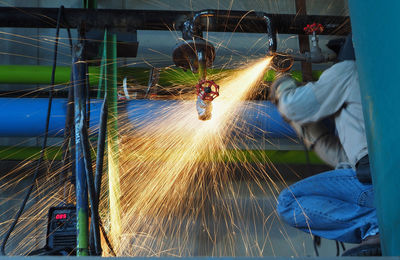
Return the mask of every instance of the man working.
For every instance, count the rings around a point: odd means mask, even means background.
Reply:
[[[379,233],[376,212],[373,202],[373,190],[369,170],[369,163],[364,121],[362,111],[360,89],[351,37],[349,35],[343,45],[338,56],[339,63],[324,71],[317,82],[311,82],[299,88],[289,75],[281,75],[271,86],[271,100],[277,104],[279,110],[284,117],[289,120],[308,147],[313,148],[322,159],[335,168],[334,170],[316,175],[297,182],[281,192],[278,201],[277,211],[281,218],[290,225],[317,236],[349,243],[361,243],[359,247],[346,251],[344,255],[380,255]],[[337,136],[329,131],[321,121],[328,117],[333,117],[335,122]]]

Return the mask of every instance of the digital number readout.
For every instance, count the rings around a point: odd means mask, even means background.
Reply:
[[[67,214],[65,213],[61,214],[57,214],[55,215],[55,219],[58,220],[67,219]]]

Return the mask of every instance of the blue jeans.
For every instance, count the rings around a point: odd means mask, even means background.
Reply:
[[[372,201],[374,201],[372,185],[365,185],[360,183],[357,178],[353,169],[337,169],[307,178],[296,183],[281,192],[278,199],[277,211],[281,218],[287,223],[292,226],[315,235],[329,239],[350,243],[360,243],[363,238],[379,233],[376,211]]]

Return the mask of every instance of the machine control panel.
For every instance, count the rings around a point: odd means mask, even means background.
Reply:
[[[75,206],[66,206],[64,207],[54,207],[50,208],[48,218],[47,245],[49,248],[56,249],[60,248],[74,250],[76,246],[76,236],[77,232],[76,219],[76,210]]]

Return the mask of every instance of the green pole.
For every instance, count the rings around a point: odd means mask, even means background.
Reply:
[[[96,9],[97,7],[97,0],[82,0],[82,6],[83,8],[92,9]]]
[[[105,73],[106,73],[104,67],[105,69],[107,57],[106,41],[107,37],[106,36],[106,31],[105,33],[104,40],[102,49],[102,58],[100,68],[100,73],[98,76],[98,83],[97,98],[101,100],[103,92],[102,94],[103,87],[105,91],[105,89],[104,85],[106,84],[102,81],[104,81]]]
[[[107,30],[105,33],[106,51],[104,84],[107,95],[108,112],[107,131],[107,146],[109,189],[111,233],[111,237],[114,244],[114,248],[118,249],[121,230],[120,205],[121,190],[120,192],[119,167],[119,156],[118,133],[118,118],[117,95],[117,38],[115,33],[109,33]]]

